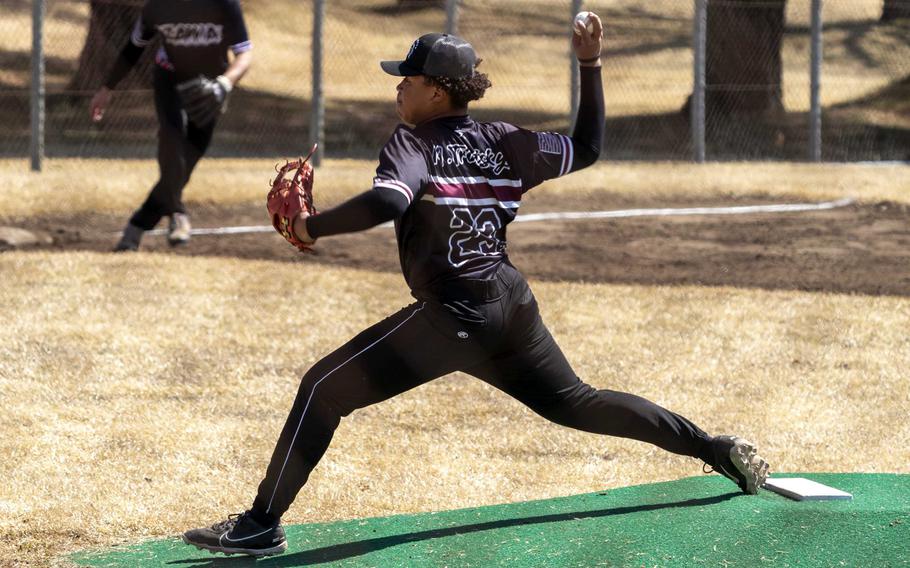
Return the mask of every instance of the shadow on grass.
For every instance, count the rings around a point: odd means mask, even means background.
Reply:
[[[92,124],[87,113],[89,94],[48,96],[45,153],[49,157],[112,158],[154,159],[157,127],[148,91],[119,93],[102,124]],[[295,156],[309,145],[311,108],[308,100],[265,92],[238,89],[216,132],[209,156],[244,158]],[[906,78],[860,100],[825,109],[823,117],[822,148],[824,161],[910,160],[910,128],[903,127],[905,112],[900,101],[909,91]],[[741,117],[710,119],[707,128],[707,157],[712,160],[799,160],[808,157],[808,116],[804,113],[788,113],[780,122],[768,123]],[[602,157],[614,160],[690,160],[692,155],[688,116],[684,112],[615,116],[607,116]],[[389,102],[352,99],[329,99],[325,112],[325,148],[327,157],[374,159],[398,122],[391,96]],[[0,93],[0,157],[27,157],[29,145],[29,111],[27,93]],[[472,111],[472,116],[481,121],[502,120],[535,130],[568,132],[568,117],[559,113],[509,108],[489,108],[480,103]],[[883,123],[881,113],[891,113],[896,119]],[[879,116],[874,123],[869,116]]]
[[[167,562],[173,566],[214,567],[266,566],[286,568],[345,560],[404,544],[481,532],[540,524],[567,522],[585,519],[600,518],[682,507],[703,507],[717,504],[736,497],[739,493],[731,493],[722,495],[682,501],[596,510],[504,519],[400,534],[354,541],[257,560],[250,558],[217,558],[204,560],[190,559]]]
[[[891,46],[907,45],[907,39],[910,34],[910,19],[899,20],[885,24],[878,20],[859,19],[829,22],[824,22],[824,33],[829,34],[837,32],[843,33],[845,37],[841,40],[844,49],[851,60],[859,64],[864,69],[876,69],[884,67],[894,55]],[[811,32],[808,25],[787,25],[785,33],[797,36],[808,37]],[[874,37],[880,33],[880,37]]]

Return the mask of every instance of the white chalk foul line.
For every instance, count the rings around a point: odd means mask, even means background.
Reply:
[[[659,216],[732,215],[770,213],[783,213],[830,210],[847,206],[855,202],[851,197],[838,200],[818,203],[784,204],[720,207],[668,208],[616,210],[610,211],[576,212],[556,212],[518,215],[513,222],[535,222],[551,220],[573,220]],[[270,225],[265,226],[244,226],[192,229],[191,235],[216,235],[262,233],[272,233],[275,229]],[[168,231],[162,228],[146,232],[150,235],[165,235]],[[380,226],[391,227],[393,223],[385,223]]]
[[[276,232],[273,226],[270,225],[266,226],[242,226],[228,227],[206,228],[197,228],[191,229],[192,236],[203,235],[247,234],[252,233],[265,233]],[[147,235],[165,235],[169,231],[165,229],[155,229],[146,232]]]
[[[606,211],[582,212],[560,212],[520,215],[513,222],[529,222],[558,219],[563,220],[638,217],[649,216],[683,216],[706,215],[728,215],[766,213],[817,211],[839,208],[852,204],[854,201],[851,197],[829,202],[804,204],[788,204],[722,207],[674,208],[652,209],[637,209]]]

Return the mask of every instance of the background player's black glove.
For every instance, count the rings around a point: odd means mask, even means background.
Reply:
[[[232,85],[229,79],[222,75],[212,79],[200,75],[199,77],[182,82],[177,85],[177,90],[183,107],[190,121],[201,127],[209,126],[218,116],[226,110],[228,97],[232,89]]]

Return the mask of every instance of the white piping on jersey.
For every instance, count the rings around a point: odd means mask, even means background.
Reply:
[[[560,134],[559,136],[563,146],[563,159],[559,175],[560,176],[568,174],[571,170],[574,158],[574,145],[570,138]]]
[[[520,201],[500,201],[494,197],[488,198],[473,198],[451,197],[439,197],[428,194],[424,194],[420,199],[429,201],[437,205],[450,205],[469,206],[492,205],[497,205],[502,208],[507,209],[518,209],[520,206]]]
[[[484,177],[455,177],[429,176],[429,181],[435,183],[451,185],[468,184],[487,184],[493,187],[510,187],[521,188],[522,184],[521,180],[503,179],[492,179]]]
[[[152,40],[146,40],[142,38],[142,31],[143,25],[141,15],[137,20],[134,26],[133,30],[131,34],[131,40],[134,45],[138,47],[144,47],[148,45]]]
[[[229,46],[234,54],[238,54],[252,50],[252,41],[248,40]]]
[[[378,179],[374,179],[373,188],[382,187],[395,190],[403,194],[410,204],[413,200],[413,195],[409,187],[405,184],[396,180],[386,180],[376,178]]]
[[[405,324],[426,306],[424,302],[401,322],[379,338],[356,353],[327,373],[317,381],[314,384],[303,410],[297,427],[288,448],[288,452],[280,470],[267,508],[266,513],[270,512],[273,501],[284,472],[308,409],[319,384],[335,372],[354,359],[376,345],[403,326]]]

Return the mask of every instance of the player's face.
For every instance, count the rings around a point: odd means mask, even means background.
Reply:
[[[401,120],[407,124],[414,125],[421,123],[438,112],[439,97],[438,88],[431,84],[427,84],[423,76],[413,76],[411,77],[404,77],[397,87],[397,102],[396,109]]]

